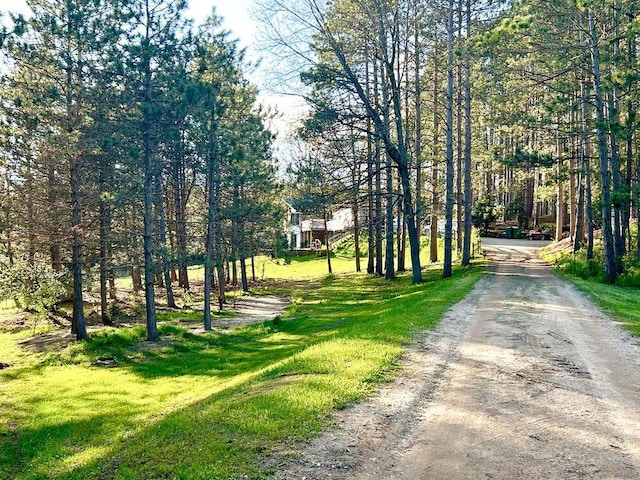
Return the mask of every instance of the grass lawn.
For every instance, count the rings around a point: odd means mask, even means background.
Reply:
[[[597,305],[634,335],[640,336],[640,292],[638,288],[603,283],[599,280],[604,278],[603,268],[601,264],[601,249],[599,244],[596,245],[596,259],[587,261],[583,251],[576,255],[571,255],[570,245],[566,240],[561,243],[552,244],[542,250],[543,257],[550,265],[555,265],[557,273],[575,284],[578,289],[584,293]]]
[[[457,270],[453,279],[440,280],[440,269],[426,272],[424,284],[412,285],[408,275],[391,282],[355,274],[325,277],[300,290],[303,299],[295,302],[283,318],[222,333],[194,335],[171,323],[160,324],[161,343],[145,343],[143,327],[120,328],[94,333],[88,341],[54,351],[35,351],[21,343],[34,332],[0,332],[0,362],[12,365],[0,371],[0,478],[25,479],[208,479],[263,478],[269,473],[261,461],[267,453],[289,449],[291,444],[319,433],[330,421],[330,412],[372,393],[393,371],[406,343],[416,331],[433,327],[451,305],[464,297],[482,273],[482,269]],[[113,357],[118,361],[114,368],[92,365],[98,357]],[[303,260],[299,263],[307,272],[324,267]]]
[[[594,281],[586,280],[571,276],[564,275],[576,285],[579,290],[588,295],[593,302],[599,306],[614,319],[619,322],[634,335],[640,336],[640,291],[636,288],[618,286],[601,283]]]

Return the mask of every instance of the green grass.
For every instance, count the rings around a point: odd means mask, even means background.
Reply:
[[[308,255],[306,256],[295,256],[291,257],[288,263],[281,259],[272,260],[266,257],[258,257],[256,260],[256,277],[259,279],[265,278],[276,279],[297,279],[299,280],[312,279],[328,274],[328,270],[326,257],[319,257],[316,255]],[[337,274],[355,272],[355,260],[349,257],[333,256],[331,260],[333,274]],[[366,263],[364,265],[366,269]]]
[[[591,280],[587,280],[568,275],[562,275],[573,283],[597,305],[634,335],[640,336],[640,292],[637,288],[606,284]]]
[[[604,282],[605,277],[602,262],[602,249],[600,245],[596,245],[595,258],[587,260],[584,250],[572,255],[569,249],[553,252],[553,244],[542,250],[543,258],[550,264],[555,266],[557,272],[562,276],[573,283],[597,305],[634,335],[640,336],[640,290],[635,287],[631,287],[618,284],[611,285]],[[631,267],[628,272],[618,279],[629,281],[637,274]]]
[[[269,281],[276,280],[311,280],[327,274],[328,270],[326,257],[322,257],[315,254],[292,256],[286,260],[282,258],[273,259],[264,255],[255,257],[255,269],[256,279]],[[336,243],[331,260],[333,274],[355,273],[356,269],[354,257],[354,240],[352,235]],[[423,266],[429,264],[429,236],[422,235],[421,240],[420,261]],[[203,266],[190,266],[189,271],[189,279],[202,282],[204,271]],[[361,269],[366,270],[368,260],[366,256],[367,238],[364,234],[361,239]],[[116,288],[121,289],[128,289],[132,288],[130,276],[121,276],[116,279]],[[444,239],[440,238],[438,242],[438,258],[442,261],[444,254]],[[405,254],[405,262],[407,270],[411,267],[409,244],[408,239]],[[478,231],[474,229],[474,236],[472,241],[476,244],[480,242]],[[458,260],[459,256],[454,247],[453,256],[454,261]],[[247,269],[251,271],[250,260],[247,260]]]
[[[13,365],[0,371],[0,478],[31,479],[211,479],[264,478],[269,473],[261,460],[265,454],[289,448],[293,444],[318,434],[330,421],[330,413],[373,392],[395,369],[404,346],[415,332],[433,327],[449,307],[464,296],[482,274],[481,269],[459,270],[452,279],[439,280],[440,270],[427,272],[424,284],[412,285],[407,275],[391,282],[355,274],[328,277],[316,282],[280,321],[253,325],[222,334],[193,335],[173,323],[160,325],[162,341],[155,346],[142,341],[145,331],[140,327],[105,330],[82,343],[72,343],[59,351],[35,352],[19,345],[31,332],[0,333],[0,361]],[[116,357],[116,368],[90,365],[97,357]],[[314,271],[317,266],[303,260],[289,267]]]

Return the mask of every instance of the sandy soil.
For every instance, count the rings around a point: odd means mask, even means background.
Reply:
[[[273,459],[276,479],[401,479],[405,480],[508,479],[640,479],[640,345],[580,294],[573,286],[561,279],[534,254],[541,242],[509,240],[488,240],[484,246],[492,262],[490,272],[463,301],[453,307],[436,330],[426,333],[408,348],[401,374],[375,397],[338,413],[336,428],[306,446],[302,452]]]
[[[215,318],[213,326],[214,330],[224,332],[236,327],[271,320],[283,313],[290,304],[290,298],[282,296],[265,295],[263,296],[246,296],[240,297],[234,302],[228,305],[226,309],[235,313],[233,317],[225,317]],[[60,351],[75,341],[75,336],[69,332],[70,325],[62,329],[36,335],[19,342],[22,347],[34,351]],[[102,325],[95,320],[87,325],[87,332],[92,333],[104,329]],[[204,333],[204,329],[200,322],[191,322],[195,325],[188,330],[193,333]],[[167,343],[160,342],[155,344],[140,344],[137,349],[148,349],[163,346]],[[144,319],[140,319],[135,322],[118,322],[115,326],[129,326],[143,323]],[[27,326],[27,320],[19,320],[20,324],[14,320],[10,325],[14,328]],[[3,326],[7,328],[9,324]]]
[[[290,300],[288,297],[271,295],[265,295],[261,296],[244,296],[227,306],[228,309],[236,313],[238,315],[231,317],[216,318],[214,328],[218,329],[220,328],[225,329],[271,320],[284,313],[286,309],[290,304]],[[204,333],[203,327],[199,325],[190,329],[191,332],[198,333]]]

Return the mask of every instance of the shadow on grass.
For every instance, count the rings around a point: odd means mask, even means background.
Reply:
[[[442,282],[436,273],[427,274],[422,284],[412,285],[408,276],[390,282],[380,279],[370,279],[366,282],[354,280],[354,276],[328,277],[321,282],[320,287],[307,292],[304,305],[291,314],[285,314],[281,322],[275,325],[272,321],[239,328],[227,333],[192,334],[179,327],[164,325],[159,329],[164,341],[157,345],[146,343],[140,359],[126,361],[122,366],[145,378],[153,378],[165,376],[200,375],[224,379],[261,370],[305,348],[336,335],[376,341],[402,343],[412,331],[432,327],[453,302],[442,301],[444,283],[452,283],[463,277],[463,272],[457,271],[453,278]],[[132,345],[123,350],[110,352],[117,358],[126,358],[132,350]],[[104,355],[104,349],[98,348],[93,350],[93,355]]]
[[[108,414],[92,415],[88,412],[83,412],[83,418],[62,419],[32,428],[23,429],[9,441],[0,441],[0,478],[59,478],[58,472],[61,468],[61,460],[72,456],[86,448],[85,439],[92,437],[95,444],[98,439],[105,447],[116,441],[108,435],[112,430],[112,425],[117,425],[121,428],[135,428],[134,414],[139,413],[133,409],[128,411],[127,415],[114,415]],[[20,476],[28,465],[29,475]]]
[[[112,446],[109,440],[94,440],[104,451],[67,468],[65,472],[50,478],[86,479],[207,478],[263,478],[264,468],[258,462],[263,450],[313,436],[326,424],[328,413],[371,392],[396,362],[402,344],[409,340],[412,332],[432,327],[450,305],[461,298],[478,276],[464,275],[458,270],[453,279],[435,282],[439,274],[426,274],[424,283],[412,286],[408,276],[391,282],[354,275],[327,278],[307,291],[305,302],[285,315],[279,323],[267,322],[237,329],[225,334],[216,333],[196,335],[173,325],[161,325],[162,341],[157,344],[142,342],[144,328],[120,329],[75,346],[70,356],[83,361],[100,356],[114,356],[120,365],[114,370],[134,375],[120,380],[130,382],[138,379],[152,391],[156,380],[166,378],[179,383],[182,377],[201,376],[203,381],[219,382],[218,386],[166,412],[160,394],[155,402],[140,407],[127,393],[104,400],[112,402],[114,414],[80,421],[80,432],[91,424],[98,434],[112,430],[126,436],[126,441]],[[19,445],[34,445],[47,432],[47,448],[64,456],[66,445],[82,445],[84,434],[67,427],[65,422],[37,430],[20,430]],[[40,457],[32,450],[21,448],[19,467],[29,470],[22,478],[36,478],[49,461]],[[76,398],[69,408],[79,407],[96,393],[86,392],[87,398]],[[105,392],[115,385],[104,385]]]

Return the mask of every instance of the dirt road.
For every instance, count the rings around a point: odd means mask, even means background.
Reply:
[[[337,428],[310,444],[299,458],[277,461],[277,479],[400,479],[405,480],[512,479],[640,479],[640,346],[566,282],[559,278],[533,253],[539,242],[495,239],[484,244],[492,263],[489,273],[464,300],[454,307],[435,331],[426,334],[406,353],[405,366],[396,381],[384,388],[379,396],[339,413]]]

